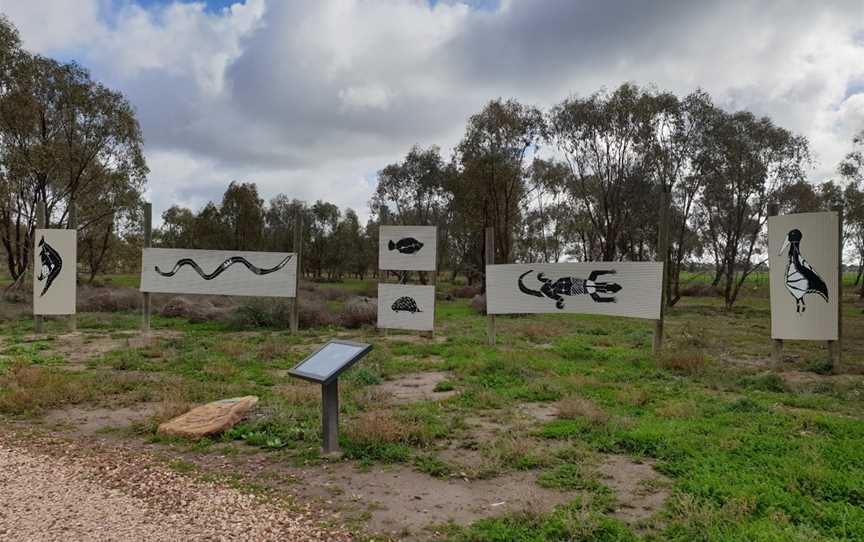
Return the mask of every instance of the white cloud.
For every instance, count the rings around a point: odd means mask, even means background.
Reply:
[[[744,0],[709,4],[685,1],[603,4],[557,0],[501,3],[497,8],[476,10],[456,1],[439,2],[432,8],[423,0],[323,0],[316,2],[248,0],[224,10],[207,9],[203,3],[164,3],[145,8],[130,0],[44,0],[40,2],[0,0],[0,8],[19,26],[27,48],[64,58],[74,57],[93,70],[95,77],[123,91],[138,108],[151,169],[150,190],[157,212],[174,202],[196,207],[219,197],[230,180],[256,181],[266,198],[280,192],[309,200],[320,198],[351,206],[364,215],[371,190],[366,176],[404,155],[412,144],[452,146],[463,132],[466,119],[492,97],[512,97],[547,108],[570,94],[585,94],[629,80],[684,94],[702,86],[723,107],[749,109],[809,138],[820,163],[813,180],[829,175],[849,148],[852,134],[864,127],[864,4],[855,0],[828,3]]]

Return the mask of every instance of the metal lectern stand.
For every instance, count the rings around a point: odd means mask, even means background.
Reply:
[[[338,439],[339,415],[338,392],[338,379],[334,379],[333,382],[322,384],[322,454],[326,455],[339,453],[340,449]]]
[[[327,455],[336,454],[340,452],[338,437],[339,419],[338,376],[371,351],[372,345],[347,341],[334,340],[329,342],[306,358],[289,371],[290,375],[320,384],[322,388],[322,405],[321,409],[322,429],[322,454]]]

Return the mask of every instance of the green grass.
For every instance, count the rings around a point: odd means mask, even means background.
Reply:
[[[864,540],[864,385],[860,376],[830,378],[824,343],[787,342],[788,366],[812,378],[793,382],[751,363],[770,358],[768,299],[761,293],[743,298],[733,311],[725,311],[719,298],[687,298],[669,311],[667,355],[656,359],[651,355],[652,322],[610,317],[549,315],[498,319],[498,346],[485,346],[486,319],[470,311],[468,299],[437,303],[437,334],[443,342],[385,339],[366,328],[348,337],[373,343],[376,349],[341,378],[342,444],[347,460],[363,465],[397,463],[434,477],[482,478],[517,470],[535,473],[539,484],[556,491],[575,491],[573,501],[546,514],[528,510],[483,520],[468,526],[439,526],[445,538],[456,541],[634,540],[719,541],[768,540]],[[193,444],[197,453],[221,453],[230,441],[246,444],[240,448],[293,466],[318,464],[320,389],[289,378],[284,372],[332,335],[332,330],[305,330],[298,336],[272,330],[238,333],[220,325],[154,317],[153,329],[177,331],[177,337],[156,339],[150,346],[114,350],[89,361],[85,371],[65,372],[52,340],[27,341],[33,321],[26,319],[0,323],[0,414],[25,418],[68,404],[128,404],[143,401],[178,406],[251,393],[261,398],[256,415],[217,439]],[[597,464],[609,453],[649,459],[671,480],[671,497],[648,525],[631,526],[611,516],[615,498],[597,474]],[[447,400],[391,405],[377,395],[377,386],[401,374],[428,370],[450,372],[437,391],[459,391]],[[844,360],[859,373],[864,369],[864,316],[852,302],[844,304]],[[141,322],[138,313],[79,314],[79,328],[93,335],[135,331]],[[558,402],[572,405],[567,417],[518,425],[518,410],[527,404],[551,405]],[[455,441],[483,457],[475,473],[440,454]],[[466,419],[494,420],[507,428],[503,435],[483,441]],[[139,429],[151,439],[186,450],[181,442],[156,438],[151,424]],[[362,291],[367,281],[347,280],[331,287]],[[48,320],[50,335],[64,330],[64,321]],[[174,467],[183,472],[191,467],[179,461]]]

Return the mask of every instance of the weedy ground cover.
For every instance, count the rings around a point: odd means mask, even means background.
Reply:
[[[57,347],[65,323],[49,319],[47,337],[32,337],[29,317],[10,319],[0,323],[0,412],[8,423],[35,424],[48,411],[76,406],[151,405],[149,417],[113,434],[120,441],[156,443],[180,461],[184,454],[261,457],[262,462],[306,468],[325,467],[318,455],[320,388],[288,377],[287,370],[325,341],[336,336],[374,343],[374,351],[341,378],[343,460],[362,470],[391,464],[439,480],[466,480],[469,484],[518,472],[530,472],[538,486],[572,496],[566,503],[549,509],[509,510],[467,524],[441,523],[403,536],[467,541],[626,540],[864,540],[864,316],[850,295],[844,306],[844,375],[831,375],[824,344],[790,342],[782,369],[770,368],[769,311],[766,296],[753,295],[728,312],[715,297],[686,298],[669,312],[667,350],[656,358],[651,353],[652,322],[601,317],[549,315],[498,319],[498,346],[485,345],[485,318],[472,311],[466,298],[438,302],[436,339],[418,338],[410,334],[382,336],[373,329],[312,328],[293,336],[281,329],[261,328],[239,331],[224,322],[194,323],[178,318],[153,318],[154,330],[173,334],[155,338],[148,344],[121,346],[93,357],[71,371]],[[262,398],[254,416],[218,438],[192,443],[156,436],[155,426],[191,405],[226,397],[252,394]],[[664,501],[637,522],[620,514],[622,497],[601,477],[601,465],[612,456],[650,463],[663,479],[645,482],[638,492],[664,491]],[[390,401],[382,386],[403,374],[440,371],[448,375],[435,389],[448,397],[403,403]],[[135,312],[79,314],[80,332],[93,340],[135,334],[140,318]],[[325,286],[361,292],[370,290],[369,283],[355,281]],[[365,528],[368,515],[357,518],[357,533],[375,539]]]

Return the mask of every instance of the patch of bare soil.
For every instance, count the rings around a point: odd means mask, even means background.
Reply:
[[[612,515],[628,523],[635,523],[648,518],[661,508],[666,500],[670,495],[669,487],[671,482],[668,478],[657,472],[649,462],[638,461],[623,455],[608,455],[598,469],[601,475],[603,483],[612,490],[616,498],[616,508]]]
[[[541,421],[552,421],[557,419],[557,406],[553,403],[525,403],[517,406],[517,411],[524,416]]]
[[[434,539],[434,532],[423,529],[429,526],[451,522],[468,524],[482,518],[526,509],[541,512],[551,510],[554,506],[572,501],[578,495],[543,488],[536,484],[535,475],[527,472],[517,472],[487,480],[437,479],[403,466],[376,467],[368,471],[358,471],[352,464],[341,463],[322,468],[302,470],[295,473],[298,482],[296,486],[303,495],[337,505],[348,515],[370,515],[367,527],[373,531],[405,536],[405,528],[411,531],[410,540]]]
[[[440,391],[435,391],[436,386],[440,383],[447,380],[452,376],[449,372],[437,371],[424,372],[403,374],[394,379],[375,386],[376,390],[391,397],[393,403],[402,404],[431,400],[443,400],[458,394],[458,390]]]
[[[125,407],[104,407],[94,408],[72,407],[48,411],[42,418],[42,422],[50,426],[58,426],[63,429],[79,435],[91,435],[104,430],[123,428],[127,427],[137,422],[143,422],[155,414],[159,407],[159,403],[139,403],[133,406]]]
[[[66,365],[59,367],[74,371],[84,370],[87,362],[119,348],[141,348],[149,345],[152,340],[182,336],[182,333],[171,330],[152,331],[148,336],[136,332],[123,335],[96,334],[81,332],[73,332],[55,336],[49,344],[49,352],[59,355],[66,361]],[[39,336],[32,336],[30,340],[38,340],[45,337]]]

